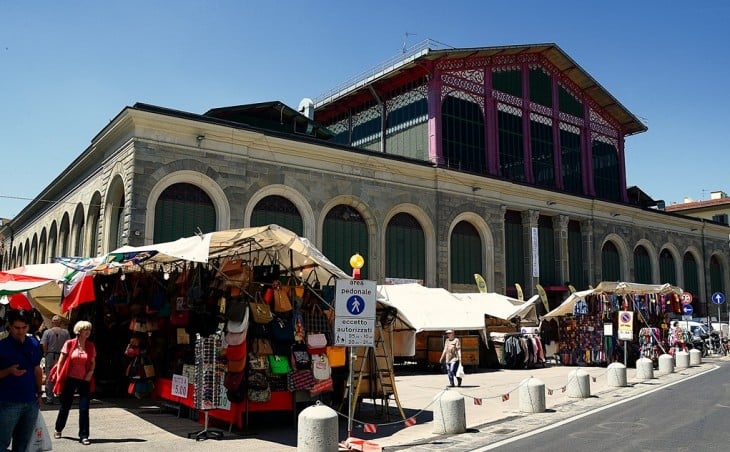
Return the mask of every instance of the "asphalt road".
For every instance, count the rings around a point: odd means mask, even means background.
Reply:
[[[637,398],[619,402],[599,411],[535,432],[526,437],[507,440],[483,447],[478,451],[495,450],[502,452],[517,451],[537,452],[558,450],[599,452],[604,451],[676,451],[730,451],[730,429],[727,424],[730,413],[730,365],[724,361],[717,369],[669,386],[659,387],[654,391]]]

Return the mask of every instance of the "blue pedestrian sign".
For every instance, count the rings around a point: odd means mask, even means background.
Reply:
[[[358,316],[364,312],[365,306],[365,302],[362,297],[357,295],[353,295],[348,298],[346,304],[347,310],[350,314],[354,316]]]
[[[683,305],[682,308],[683,314],[687,316],[691,316],[693,313],[693,309],[692,305]]]
[[[725,295],[721,292],[716,292],[712,294],[711,299],[714,304],[719,305],[724,304],[725,302]]]

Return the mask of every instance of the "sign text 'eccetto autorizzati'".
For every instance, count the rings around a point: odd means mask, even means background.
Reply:
[[[365,280],[336,280],[335,295],[334,345],[355,346],[374,346],[374,338],[376,307],[376,296],[377,290],[375,281]]]

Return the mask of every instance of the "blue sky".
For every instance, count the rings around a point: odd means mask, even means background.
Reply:
[[[138,101],[200,114],[214,107],[279,100],[295,108],[303,97],[314,97],[400,53],[407,32],[408,47],[429,38],[456,48],[555,42],[589,74],[650,128],[648,132],[626,139],[627,185],[637,185],[656,199],[680,203],[684,197],[707,199],[713,190],[729,191],[730,151],[725,134],[730,127],[730,90],[727,86],[730,60],[730,3],[718,1],[681,2],[621,0],[607,2],[523,0],[519,2],[402,0],[336,1],[172,1],[128,0],[121,2],[78,1],[0,0],[0,146],[3,168],[0,178],[0,217],[13,217],[51,182],[90,144],[90,140],[123,108]]]

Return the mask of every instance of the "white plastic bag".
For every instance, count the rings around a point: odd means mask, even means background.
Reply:
[[[459,378],[463,378],[465,374],[463,365],[460,362],[459,364],[456,373],[456,377]]]
[[[29,452],[48,451],[52,451],[52,441],[41,411],[39,410],[33,435],[26,451]]]

